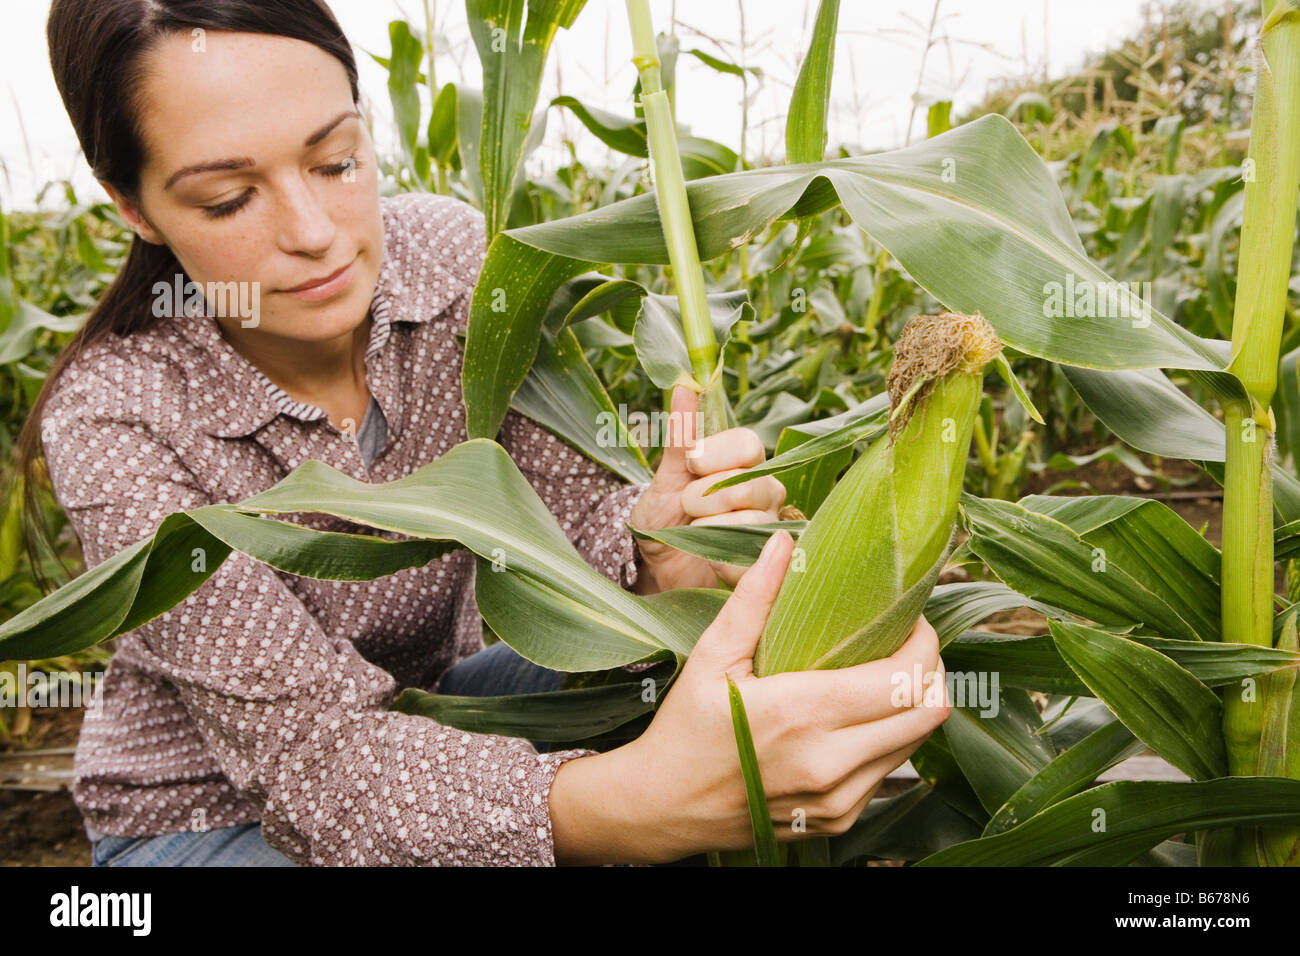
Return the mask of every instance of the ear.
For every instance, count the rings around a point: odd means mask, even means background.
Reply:
[[[161,245],[165,244],[163,239],[150,225],[144,218],[140,208],[128,199],[114,187],[103,181],[99,181],[102,188],[107,192],[117,208],[122,219],[141,239],[152,244]]]

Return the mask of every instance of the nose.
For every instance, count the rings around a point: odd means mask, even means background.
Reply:
[[[328,209],[301,175],[292,172],[281,181],[277,190],[279,200],[277,209],[278,241],[283,251],[294,255],[305,254],[317,257],[325,255],[333,243],[337,229]]]

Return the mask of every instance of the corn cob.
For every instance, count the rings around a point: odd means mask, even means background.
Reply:
[[[1003,349],[993,329],[981,314],[946,313],[912,317],[900,337],[888,381],[892,413],[888,430],[852,466],[828,496],[803,533],[758,646],[754,667],[758,676],[787,671],[841,667],[891,655],[907,639],[951,551],[957,505],[981,393],[983,367]]]

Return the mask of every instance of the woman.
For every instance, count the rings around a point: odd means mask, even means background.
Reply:
[[[86,718],[77,750],[74,791],[101,865],[268,865],[655,862],[750,844],[748,817],[726,700],[726,672],[741,680],[780,838],[844,831],[880,784],[947,715],[947,708],[892,705],[890,673],[919,666],[940,678],[936,635],[922,620],[895,658],[841,671],[753,678],[750,660],[794,545],[778,534],[747,573],[657,546],[637,551],[625,527],[773,520],[785,494],[771,477],[703,498],[709,484],[765,458],[755,433],[739,428],[695,442],[682,428],[647,486],[624,486],[548,433],[512,412],[498,437],[585,557],[599,571],[639,593],[725,581],[738,585],[641,738],[605,754],[581,749],[539,754],[526,740],[465,733],[387,708],[403,685],[476,695],[553,689],[561,675],[531,665],[500,644],[484,651],[472,590],[473,557],[464,551],[369,583],[298,579],[233,553],[188,600],[123,636],[102,686],[102,716]],[[263,490],[313,457],[363,481],[390,482],[429,462],[466,438],[459,388],[461,354],[456,341],[483,258],[483,217],[466,204],[443,196],[379,197],[374,150],[360,113],[355,62],[335,19],[321,0],[54,0],[47,30],[54,75],[89,162],[137,238],[120,273],[48,380],[24,432],[24,467],[31,469],[40,439],[52,483],[92,566],[152,532],[166,514]],[[237,289],[241,309],[186,314],[175,288]],[[319,514],[299,522],[323,530],[369,530]],[[689,424],[694,398],[680,389],[672,409]]]

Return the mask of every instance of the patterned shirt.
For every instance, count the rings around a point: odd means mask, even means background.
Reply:
[[[427,564],[366,582],[319,580],[282,573],[235,551],[197,591],[169,611],[117,639],[116,652],[81,729],[71,792],[90,830],[124,837],[204,830],[260,821],[267,844],[303,865],[555,864],[547,794],[560,764],[593,751],[578,749],[539,754],[527,740],[464,732],[386,709],[404,686],[433,690],[448,667],[482,648],[482,622],[474,602],[474,555],[460,549]],[[306,460],[318,459],[362,482],[384,483],[404,477],[467,439],[460,385],[463,353],[453,334],[467,327],[470,298],[484,258],[484,220],[476,209],[448,196],[405,194],[381,199],[385,248],[372,303],[365,378],[387,428],[384,441],[368,464],[356,437],[335,427],[321,408],[294,400],[228,345],[213,317],[164,318],[124,338],[111,334],[83,349],[59,378],[41,423],[52,486],[82,544],[88,568],[153,532],[167,514],[212,503],[236,502],[268,488]],[[627,589],[636,582],[636,552],[625,522],[646,484],[629,485],[512,410],[497,437],[588,562]],[[291,520],[321,530],[376,534],[375,529],[311,512]]]

